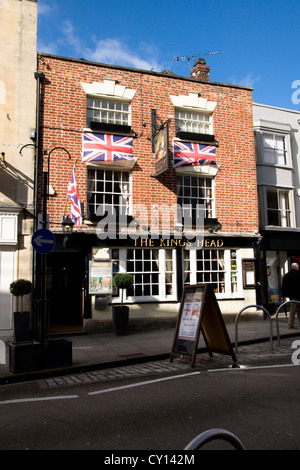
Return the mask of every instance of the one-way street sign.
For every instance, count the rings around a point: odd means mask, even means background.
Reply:
[[[41,229],[36,231],[32,237],[32,245],[34,249],[38,252],[42,254],[46,254],[50,252],[54,249],[56,241],[55,240],[54,234],[50,231],[46,229]]]

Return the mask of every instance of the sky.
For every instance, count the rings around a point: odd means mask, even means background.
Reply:
[[[258,103],[294,110],[300,110],[300,39],[299,0],[152,0],[38,0],[38,24],[37,51],[61,56],[88,60],[103,63],[159,72],[167,69],[181,76],[189,77],[189,70],[197,57],[203,57],[210,68],[210,81],[253,87],[253,100]]]

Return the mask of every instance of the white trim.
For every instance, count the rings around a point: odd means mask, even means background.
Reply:
[[[170,98],[174,106],[174,107],[195,110],[209,113],[213,113],[217,105],[217,102],[209,101],[205,98],[200,97],[200,93],[189,92],[189,96],[185,95],[176,96],[170,95]]]
[[[111,79],[103,79],[105,80],[102,82],[84,83],[80,82],[86,94],[97,97],[109,97],[120,100],[128,101],[132,101],[137,90],[130,89],[124,86],[117,84],[117,80]]]

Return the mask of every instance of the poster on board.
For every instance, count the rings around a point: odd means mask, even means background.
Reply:
[[[90,261],[89,272],[89,294],[112,294],[112,266],[110,261]]]

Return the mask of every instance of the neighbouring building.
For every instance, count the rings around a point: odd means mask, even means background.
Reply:
[[[274,313],[281,302],[281,286],[283,275],[288,271],[293,260],[300,262],[300,241],[299,237],[300,225],[300,176],[299,172],[300,124],[300,112],[261,104],[253,103],[253,112],[256,152],[257,177],[259,204],[259,213],[260,233],[263,239],[260,245],[261,255],[261,261],[260,265],[262,288],[262,302],[270,312]]]
[[[11,338],[13,334],[13,310],[20,308],[10,293],[9,288],[11,282],[21,278],[32,281],[32,250],[31,243],[34,221],[34,146],[27,147],[21,155],[20,150],[24,144],[33,143],[36,125],[36,80],[34,75],[36,71],[37,0],[0,0],[0,42],[2,46],[0,56],[0,127],[1,131],[0,150],[0,338]],[[30,295],[24,299],[24,309],[29,310],[31,306]]]
[[[128,272],[134,275],[134,285],[124,298],[130,306],[131,328],[169,322],[176,317],[184,284],[211,283],[223,314],[235,314],[248,305],[256,303],[256,284],[255,271],[259,247],[257,187],[252,108],[252,88],[209,81],[209,68],[203,59],[196,60],[190,77],[178,76],[167,70],[161,73],[103,64],[46,54],[38,54],[38,73],[43,75],[39,106],[39,148],[44,160],[44,172],[49,172],[47,211],[50,229],[56,237],[56,247],[47,256],[46,277],[47,281],[48,325],[50,329],[60,325],[83,326],[88,332],[105,331],[111,326],[111,305],[120,302],[120,292],[110,283],[109,273]],[[73,170],[76,178],[78,205],[81,209],[80,225],[75,224],[72,233],[64,234],[61,225],[71,213],[71,200],[67,193]]]

